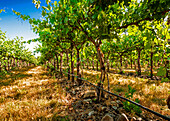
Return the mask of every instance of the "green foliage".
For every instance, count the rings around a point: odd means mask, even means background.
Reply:
[[[163,78],[166,74],[166,67],[165,69],[162,65],[158,70],[157,72],[157,76],[163,76]]]
[[[128,98],[133,98],[134,91],[135,92],[137,91],[134,89],[129,85],[128,86],[128,93],[125,93],[125,97]]]
[[[170,79],[166,78],[162,78],[161,83],[166,82],[170,82]]]
[[[14,38],[11,40],[7,38],[5,33],[3,33],[0,29],[0,63],[1,61],[0,68],[0,72],[8,73],[7,72],[8,62],[13,61],[14,61],[14,57],[15,59],[15,66],[16,64],[16,60],[22,61],[23,63],[23,61],[31,63],[36,63],[36,58],[31,54],[33,53],[27,50],[29,49],[26,49],[24,43],[26,42],[22,42],[23,38],[24,37],[18,37]],[[11,66],[12,67],[8,69],[10,69],[13,67]]]
[[[97,81],[96,79],[95,84],[97,84],[99,79],[100,79],[98,74],[97,77]]]
[[[97,75],[97,79],[99,79],[99,75]]]
[[[150,57],[150,52],[154,52],[155,56],[155,60],[159,60],[159,56],[165,51],[165,58],[169,56],[169,51],[167,42],[170,35],[169,35],[168,31],[169,25],[163,20],[168,14],[167,10],[168,10],[170,6],[168,0],[154,1],[137,1],[133,0],[128,2],[123,0],[119,1],[109,2],[99,2],[95,0],[81,0],[81,2],[76,0],[66,1],[58,1],[51,2],[50,0],[46,0],[46,6],[40,6],[40,0],[32,0],[36,8],[41,7],[42,12],[43,20],[32,18],[26,15],[22,15],[20,12],[12,11],[23,20],[28,20],[32,27],[33,31],[37,34],[39,34],[40,37],[34,41],[38,41],[42,44],[35,50],[41,53],[40,60],[42,64],[55,56],[60,56],[60,53],[73,52],[73,56],[72,60],[76,62],[76,49],[80,49],[81,53],[81,58],[89,59],[89,61],[98,59],[97,50],[100,48],[101,53],[100,60],[106,60],[108,55],[108,60],[113,60],[113,65],[115,65],[115,61],[121,56],[129,62],[129,54],[133,60],[138,58],[138,49],[142,50],[141,53],[141,57],[146,58]],[[159,70],[158,75],[163,75],[163,71]],[[122,69],[119,64],[116,68]],[[28,43],[33,42],[34,40],[29,40]],[[73,65],[76,66],[76,63]]]
[[[141,109],[139,109],[141,108],[135,105],[130,103],[131,102],[126,101],[124,103],[123,101],[124,107],[125,110],[130,112],[133,113],[134,112],[138,114],[142,113]],[[125,93],[125,97],[131,99],[133,98],[133,95],[136,90],[134,89],[129,85],[128,86],[128,91],[129,92]],[[140,102],[139,99],[135,99],[135,102],[139,103]]]
[[[119,92],[123,92],[125,90],[122,88],[116,88],[115,91]]]
[[[67,92],[68,91],[68,87],[66,87]]]
[[[118,73],[121,74],[125,74],[125,71],[122,70],[122,72],[120,67]]]

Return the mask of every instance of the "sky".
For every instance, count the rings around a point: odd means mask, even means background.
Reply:
[[[33,5],[32,0],[0,0],[0,10],[3,9],[5,9],[5,12],[0,13],[0,29],[4,32],[6,32],[6,36],[11,39],[15,38],[16,36],[25,38],[22,40],[25,41],[32,39],[40,37],[34,33],[33,32],[31,29],[31,27],[28,21],[24,21],[18,18],[12,11],[13,10],[14,10],[21,13],[22,14],[28,15],[32,18],[41,18],[41,9],[36,9],[34,3]],[[26,44],[26,48],[30,48],[28,49],[33,52],[35,47],[38,44],[36,43],[32,43],[30,44]],[[41,6],[43,5],[47,5],[45,3],[45,0],[40,0],[41,2]],[[41,54],[36,54],[36,56],[40,55]]]

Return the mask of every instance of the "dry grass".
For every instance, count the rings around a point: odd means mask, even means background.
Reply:
[[[19,71],[18,70],[14,71],[9,74],[5,76],[0,78],[0,120],[18,121],[19,120],[54,120],[56,119],[61,120],[62,118],[67,119],[68,111],[66,111],[68,106],[71,101],[67,99],[65,90],[60,86],[59,82],[63,81],[55,78],[47,74],[47,72],[40,67],[25,68]],[[128,88],[127,86],[129,85],[136,89],[136,91],[134,95],[134,99],[139,98],[141,104],[147,107],[164,115],[170,115],[168,107],[166,105],[166,99],[170,91],[170,87],[169,83],[161,83],[161,81],[155,81],[133,77],[129,76],[129,77],[111,73],[110,72],[109,77],[111,87],[111,91],[118,94],[124,95]],[[83,70],[84,74],[83,77],[95,83],[99,80],[97,75],[100,76],[100,72],[90,70]],[[107,89],[107,81],[105,81],[104,85]]]
[[[128,85],[129,85],[137,91],[134,94],[134,101],[137,97],[140,101],[140,105],[141,104],[151,109],[164,115],[170,115],[170,111],[167,106],[166,104],[166,100],[168,96],[170,93],[170,84],[168,83],[161,83],[161,81],[159,79],[158,81],[146,79],[130,76],[123,76],[119,74],[117,74],[109,73],[109,79],[110,83],[111,91],[115,93],[120,94],[121,94],[123,97],[125,93],[128,92]],[[83,77],[89,80],[94,83],[97,83],[95,82],[100,79],[97,78],[100,77],[100,72],[98,71],[88,70],[84,69],[83,72]],[[107,80],[105,80],[104,86],[106,90],[107,88]]]
[[[9,120],[13,121],[24,120],[32,120],[45,119],[52,120],[56,117],[61,113],[63,109],[60,107],[68,102],[66,98],[65,97],[65,92],[61,86],[57,83],[58,80],[46,74],[48,72],[44,71],[41,67],[34,67],[36,68],[23,69],[19,71],[14,71],[7,75],[1,80],[0,91],[0,120]],[[66,112],[65,115],[67,115]]]

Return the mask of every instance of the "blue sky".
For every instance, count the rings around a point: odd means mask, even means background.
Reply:
[[[40,9],[36,9],[34,3],[33,5],[32,0],[0,0],[0,9],[5,9],[5,12],[2,12],[0,15],[0,28],[4,33],[6,30],[6,34],[8,38],[12,39],[16,37],[17,36],[22,37],[20,36],[24,37],[24,41],[27,40],[28,40],[39,37],[34,33],[32,32],[31,27],[28,21],[24,21],[18,18],[12,11],[12,9],[18,12],[21,12],[21,14],[30,15],[32,19],[33,18],[41,18],[41,11]],[[29,45],[30,44],[26,44],[26,47],[30,49],[28,50],[34,51],[33,47],[34,48],[37,44],[38,43],[32,43]],[[45,0],[39,0],[41,1],[41,5],[45,5]]]

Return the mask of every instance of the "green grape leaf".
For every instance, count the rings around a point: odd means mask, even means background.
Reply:
[[[27,42],[29,45],[32,41],[33,40],[28,40]]]

